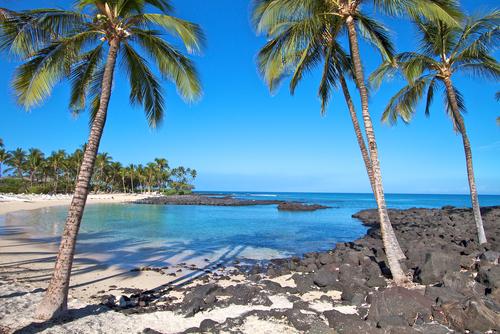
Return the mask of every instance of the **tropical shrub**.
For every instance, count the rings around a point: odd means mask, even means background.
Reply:
[[[0,189],[0,193],[9,193],[18,194],[23,192],[22,188],[21,190],[21,192],[19,187],[11,186],[1,186]]]
[[[34,186],[29,189],[29,194],[47,194],[51,192],[52,192],[53,188],[50,186]],[[59,191],[59,186],[58,189]]]

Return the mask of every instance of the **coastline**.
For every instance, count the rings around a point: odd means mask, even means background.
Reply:
[[[0,255],[19,256],[21,252],[25,257],[1,267],[11,271],[0,272],[0,333],[133,333],[221,333],[235,330],[239,333],[302,333],[355,334],[363,332],[375,334],[413,333],[461,333],[467,330],[486,332],[500,329],[500,243],[500,206],[482,207],[483,220],[489,243],[477,245],[471,208],[446,206],[439,209],[414,208],[387,210],[407,259],[401,261],[408,279],[403,286],[394,286],[387,264],[377,210],[367,209],[352,215],[369,228],[365,236],[350,242],[338,242],[334,249],[323,252],[314,251],[288,259],[272,259],[267,266],[238,266],[224,271],[194,269],[201,275],[191,278],[189,283],[179,287],[179,278],[172,279],[156,270],[110,272],[108,266],[84,256],[74,257],[83,263],[75,263],[70,291],[69,311],[65,319],[45,322],[34,321],[33,316],[44,292],[52,268],[32,266],[53,263],[56,251],[45,248],[42,253],[34,246],[27,251],[21,243],[29,242],[14,230],[0,231],[0,245],[7,250]],[[86,278],[84,283],[75,285],[74,276]],[[12,241],[17,251],[11,251],[5,239]],[[147,288],[147,281],[154,282],[155,287]],[[89,297],[97,286],[104,287]],[[167,282],[160,285],[162,278],[167,278]],[[138,286],[132,286],[134,277]]]

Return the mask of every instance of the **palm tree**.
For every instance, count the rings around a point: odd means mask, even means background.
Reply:
[[[126,193],[127,191],[126,192],[125,182],[125,178],[128,174],[128,172],[126,168],[122,167],[119,172],[119,176],[121,177],[122,181],[123,188],[123,192]]]
[[[77,149],[71,156],[72,161],[75,167],[76,167],[75,186],[76,189],[76,184],[80,171],[83,161],[84,151],[80,149]]]
[[[1,168],[2,164],[7,157],[7,153],[6,153],[5,149],[1,148],[3,149],[0,149],[0,180],[1,178]]]
[[[159,167],[158,169],[158,164],[157,164],[153,162],[149,162],[146,164],[145,171],[145,172],[148,178],[148,193],[151,194],[151,187],[153,176],[158,173]]]
[[[142,184],[142,181],[144,177],[144,166],[142,164],[138,164],[136,167],[136,172],[139,182],[141,190],[141,194],[142,193],[144,192],[144,188]]]
[[[43,319],[56,318],[66,311],[69,282],[77,236],[89,188],[93,168],[106,118],[116,63],[128,78],[131,89],[129,96],[131,104],[143,108],[151,129],[161,125],[164,115],[164,91],[161,85],[161,79],[154,74],[150,66],[156,67],[162,78],[173,81],[179,93],[186,102],[196,101],[201,96],[202,88],[195,65],[179,48],[168,43],[161,34],[165,31],[181,41],[189,53],[201,53],[206,45],[201,26],[169,16],[174,10],[168,0],[99,0],[77,0],[76,5],[77,12],[60,9],[41,9],[24,11],[18,15],[7,16],[0,22],[0,51],[20,56],[24,63],[16,69],[12,81],[14,99],[21,108],[28,109],[43,102],[50,94],[55,83],[68,79],[71,85],[70,109],[76,112],[91,109],[91,129],[82,165],[50,285],[36,314],[36,318]],[[145,8],[149,5],[156,8],[161,14],[145,14]]]
[[[53,192],[56,193],[57,189],[60,171],[60,167],[61,167],[66,157],[66,153],[65,150],[58,150],[57,152],[53,151],[51,155],[47,159],[48,163],[52,166],[53,170]]]
[[[130,165],[126,167],[127,172],[129,177],[130,177],[131,185],[131,191],[132,193],[136,192],[134,190],[133,180],[135,175],[135,166],[134,164],[130,164]]]
[[[466,111],[463,97],[459,91],[454,87],[451,79],[452,75],[461,73],[473,76],[482,80],[487,79],[500,80],[500,64],[491,54],[500,40],[500,34],[492,35],[491,30],[500,25],[500,10],[495,10],[482,14],[477,13],[472,15],[459,27],[450,26],[440,20],[426,20],[418,17],[413,20],[419,40],[417,52],[407,52],[399,54],[395,57],[396,65],[385,62],[372,74],[371,79],[378,86],[383,78],[400,72],[409,84],[403,88],[391,99],[382,116],[382,121],[395,125],[399,116],[406,124],[413,119],[418,104],[427,92],[425,114],[429,115],[430,107],[437,89],[444,88],[444,98],[446,111],[453,123],[454,131],[461,133],[465,154],[467,171],[471,197],[479,244],[487,243],[482,220],[474,175],[471,147],[466,132],[465,124],[461,114]]]
[[[269,74],[270,82],[278,84],[288,75],[296,69],[291,81],[292,91],[304,72],[308,72],[319,64],[322,57],[331,60],[335,54],[334,42],[346,29],[353,67],[353,75],[360,94],[365,132],[369,150],[370,164],[365,162],[370,176],[370,169],[373,176],[372,186],[377,204],[386,253],[395,284],[403,283],[405,277],[398,261],[404,257],[391,227],[385,203],[376,142],[368,106],[368,96],[358,44],[357,29],[361,31],[364,38],[372,41],[386,59],[391,57],[387,36],[378,24],[359,10],[360,5],[368,0],[253,0],[251,6],[251,22],[257,34],[266,34],[270,41],[261,50],[257,58],[258,66],[265,74],[265,78]],[[387,0],[381,1],[373,0],[375,7],[391,15],[399,15],[405,12],[434,15],[449,21],[455,21],[450,14],[458,14],[453,6],[444,11],[440,1],[426,0]],[[320,99],[327,100],[332,85],[338,72],[333,61],[325,61],[322,82],[320,86]],[[268,53],[268,59],[259,56]],[[272,50],[266,52],[266,48]],[[270,86],[272,92],[274,86]]]
[[[27,152],[18,147],[16,150],[8,151],[4,160],[6,165],[10,167],[4,171],[4,173],[8,171],[13,170],[17,171],[18,176],[21,178],[26,193],[28,193],[28,190],[24,180],[23,174],[23,170],[25,167],[27,156]]]
[[[105,152],[103,153],[98,153],[97,157],[96,158],[96,165],[98,165],[99,169],[99,177],[98,188],[97,186],[95,192],[96,194],[99,189],[100,191],[100,185],[102,181],[102,177],[103,171],[105,166],[107,166],[111,163],[112,159],[113,158],[108,155],[109,154]]]
[[[4,146],[3,139],[0,139],[0,148],[3,148]]]
[[[155,161],[158,166],[159,171],[158,178],[158,182],[161,184],[163,181],[163,177],[165,167],[167,170],[169,169],[168,164],[168,160],[167,160],[163,158],[154,158]]]
[[[111,170],[112,176],[111,178],[113,183],[113,189],[115,186],[115,180],[117,175],[119,175],[120,171],[123,167],[121,163],[119,162],[110,162],[109,166]]]
[[[30,150],[29,148],[29,153],[26,160],[27,166],[30,175],[30,187],[33,187],[33,178],[37,172],[41,171],[42,169],[43,164],[44,160],[44,154],[39,149],[31,148]]]

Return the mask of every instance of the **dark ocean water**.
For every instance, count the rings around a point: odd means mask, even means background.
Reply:
[[[363,209],[377,208],[372,194],[300,193],[250,193],[238,192],[225,194],[234,194],[235,198],[246,199],[266,199],[296,201],[311,204],[317,203],[334,208],[309,212],[281,212],[273,205],[234,207],[188,206],[167,206],[120,204],[101,204],[87,205],[79,234],[77,252],[94,255],[111,264],[116,264],[126,268],[141,266],[166,266],[181,261],[186,262],[200,257],[223,262],[235,259],[267,260],[272,258],[299,255],[311,251],[326,251],[334,248],[337,242],[352,241],[365,235],[367,228],[350,216]],[[15,213],[8,218],[0,217],[0,225],[14,226],[20,222],[31,230],[34,237],[43,241],[58,244],[69,207],[56,207]],[[386,194],[387,208],[407,209],[412,207],[439,208],[443,206],[470,207],[470,197],[466,195],[430,195]],[[484,195],[479,197],[480,206],[500,205],[500,195]]]

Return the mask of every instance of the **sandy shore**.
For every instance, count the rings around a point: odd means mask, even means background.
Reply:
[[[33,210],[56,206],[70,206],[71,199],[53,199],[49,200],[38,197],[26,196],[32,201],[12,201],[0,202],[0,215],[6,216],[5,225],[0,225],[0,276],[5,281],[24,283],[39,288],[46,288],[50,280],[58,249],[57,245],[47,244],[31,239],[24,226],[11,226],[8,222],[9,213],[27,210]],[[91,296],[102,290],[108,291],[110,286],[146,289],[154,289],[174,281],[178,284],[183,282],[182,275],[175,277],[160,274],[153,271],[134,271],[124,270],[104,263],[90,254],[80,254],[76,252],[71,280],[70,295],[87,302],[92,302]],[[148,195],[112,194],[110,195],[89,195],[87,204],[114,203],[124,203],[148,197]],[[198,263],[204,260],[199,258]]]
[[[292,309],[293,305],[285,295],[271,297],[273,306],[234,305],[224,308],[216,308],[188,318],[171,311],[167,311],[138,315],[126,315],[112,311],[98,304],[100,300],[92,297],[106,293],[120,295],[120,288],[134,288],[144,290],[152,290],[175,286],[187,288],[200,283],[193,279],[204,273],[200,271],[194,272],[185,269],[174,277],[153,271],[133,271],[121,269],[107,264],[87,254],[75,254],[68,303],[69,313],[62,319],[47,322],[35,321],[33,317],[49,283],[57,253],[57,246],[40,242],[32,238],[27,232],[24,226],[9,224],[9,214],[17,211],[32,210],[55,206],[70,206],[70,199],[43,199],[39,197],[30,197],[30,201],[12,201],[0,202],[0,227],[0,333],[140,333],[147,327],[163,333],[179,333],[189,328],[199,326],[204,319],[209,318],[222,323],[228,318],[232,318],[258,310],[267,311],[274,309]],[[248,317],[239,329],[243,333],[299,333],[293,326],[283,321],[267,321],[254,317]],[[124,203],[147,197],[142,195],[112,194],[114,195],[90,195],[86,203]],[[219,286],[238,285],[246,277],[233,275],[227,280],[218,281]],[[296,286],[290,275],[274,278],[275,282],[285,286]],[[304,300],[318,300],[323,294],[318,291],[313,291],[303,296]],[[184,294],[173,289],[169,292],[168,296],[183,300]],[[191,259],[187,266],[193,262],[208,266],[213,264],[204,259]],[[355,313],[355,308],[341,306],[337,309],[342,312]],[[335,291],[330,297],[336,300],[340,300],[340,292]],[[317,307],[325,307],[321,301]]]

